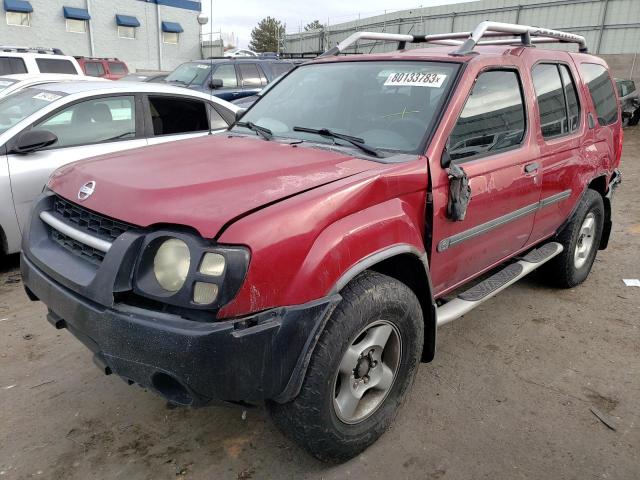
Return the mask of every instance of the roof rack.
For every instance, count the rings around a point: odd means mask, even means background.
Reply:
[[[93,61],[99,61],[103,60],[108,61],[121,61],[116,57],[98,57],[78,56],[74,56],[75,59],[79,60],[81,59]]]
[[[464,56],[473,54],[476,45],[509,45],[514,44],[526,46],[530,46],[535,43],[577,43],[580,52],[588,52],[585,37],[562,31],[516,24],[511,24],[498,22],[484,21],[477,26],[472,32],[456,32],[440,34],[424,35],[395,34],[371,32],[358,32],[353,34],[339,44],[320,55],[322,57],[338,55],[360,40],[389,41],[397,41],[399,50],[405,49],[407,43],[427,43],[460,47],[450,54],[454,56]],[[499,38],[495,37],[512,37],[510,38]]]
[[[34,47],[15,46],[5,45],[0,46],[0,51],[5,52],[31,53],[63,55],[65,54],[60,49],[56,48]]]

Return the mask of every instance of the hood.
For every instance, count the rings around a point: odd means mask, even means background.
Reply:
[[[354,158],[342,153],[265,141],[258,138],[215,135],[110,154],[71,164],[56,171],[49,181],[48,187],[61,196],[86,208],[125,222],[144,227],[161,223],[184,225],[194,228],[205,238],[214,238],[224,225],[248,212],[316,187],[380,166],[375,162]],[[91,181],[95,182],[95,192],[88,198],[80,202],[78,195],[81,186]]]

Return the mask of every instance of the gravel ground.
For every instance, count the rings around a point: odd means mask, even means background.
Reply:
[[[614,233],[608,250],[600,252],[590,278],[579,288],[561,291],[547,288],[536,274],[513,286],[477,310],[439,331],[437,360],[420,367],[412,393],[392,429],[360,457],[339,466],[326,466],[316,461],[279,434],[262,408],[248,411],[214,407],[196,410],[169,408],[163,400],[113,376],[104,376],[92,363],[90,353],[66,331],[57,331],[46,322],[44,305],[29,302],[23,292],[16,256],[4,259],[0,272],[0,479],[172,479],[354,478],[469,479],[640,479],[640,288],[623,286],[622,278],[640,278],[640,205],[637,194],[640,177],[640,128],[627,130],[623,166],[624,182],[614,200]],[[615,427],[612,431],[594,416],[591,407],[603,413]]]

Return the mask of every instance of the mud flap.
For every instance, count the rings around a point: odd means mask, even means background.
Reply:
[[[464,220],[469,202],[471,197],[471,190],[467,176],[464,170],[456,164],[451,164],[448,171],[449,183],[449,193],[447,209],[447,217],[454,221],[460,221]]]

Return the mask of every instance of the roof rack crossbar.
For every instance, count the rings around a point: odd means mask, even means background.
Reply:
[[[460,47],[450,54],[458,57],[472,54],[476,45],[509,45],[513,44],[529,46],[535,43],[577,43],[581,53],[589,51],[583,36],[557,30],[507,23],[485,21],[481,23],[471,32],[457,32],[427,35],[420,35],[398,34],[371,32],[356,32],[332,48],[323,53],[319,57],[335,56],[343,52],[361,40],[386,41],[398,42],[398,49],[405,49],[407,43],[427,43]],[[511,38],[496,38],[498,37],[513,37]]]
[[[14,45],[0,45],[0,51],[7,52],[32,53],[48,54],[63,55],[65,54],[59,48],[39,47],[16,46]]]

